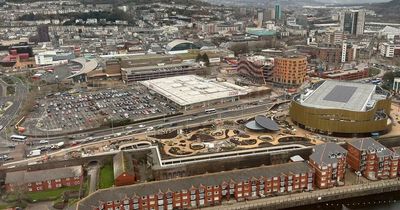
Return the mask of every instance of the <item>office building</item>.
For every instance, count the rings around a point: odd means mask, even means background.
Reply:
[[[264,13],[263,11],[259,11],[257,14],[257,25],[259,28],[263,26],[264,17]]]
[[[252,56],[245,58],[241,58],[237,66],[237,71],[240,76],[244,77],[252,82],[260,84],[265,84],[272,81],[273,77],[273,61],[272,59],[268,59],[263,56]]]
[[[290,56],[288,57],[278,57],[274,59],[274,64],[273,81],[278,84],[284,86],[298,86],[302,84],[304,82],[307,71],[307,58],[304,56]]]
[[[281,20],[282,17],[281,8],[279,4],[276,4],[274,8],[275,8],[274,12],[275,16],[275,19],[276,21]]]
[[[351,35],[361,35],[364,33],[365,17],[365,11],[363,10],[346,10],[341,13],[340,18],[340,22],[342,31]]]

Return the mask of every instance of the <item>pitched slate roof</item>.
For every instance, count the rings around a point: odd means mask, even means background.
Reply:
[[[319,165],[326,165],[330,164],[337,163],[337,158],[338,156],[342,156],[347,154],[347,150],[346,150],[342,147],[341,146],[334,143],[329,142],[324,144],[317,145],[313,148],[313,152],[310,156],[310,160],[312,160],[318,164]]]
[[[133,168],[133,166],[132,157],[128,154],[122,151],[118,152],[113,158],[114,180],[115,179],[119,176],[124,173],[132,174],[134,173]]]
[[[21,171],[9,172],[6,174],[6,178],[5,183],[8,184],[18,183],[23,184],[27,183],[40,182],[49,180],[53,180],[65,178],[80,177],[83,173],[83,171],[82,166],[72,166],[70,167],[58,168],[42,170],[32,171],[27,171],[25,170]]]
[[[359,150],[362,151],[372,152],[375,151],[377,156],[380,157],[384,157],[392,155],[398,156],[398,154],[390,150],[372,138],[361,138],[363,139],[359,139],[348,141],[347,143],[353,146]]]
[[[304,162],[294,162],[290,163],[271,166],[263,166],[255,168],[244,169],[200,175],[196,176],[179,178],[168,180],[157,181],[145,183],[136,184],[128,186],[116,187],[97,191],[80,201],[77,206],[77,210],[89,210],[99,205],[99,202],[103,202],[119,200],[123,199],[127,197],[131,197],[135,194],[139,196],[148,195],[153,195],[159,192],[164,192],[171,191],[176,192],[193,187],[206,186],[213,186],[220,185],[224,182],[228,182],[232,180],[238,182],[249,180],[252,178],[271,177],[276,177],[287,174],[298,174],[312,172],[312,169]]]

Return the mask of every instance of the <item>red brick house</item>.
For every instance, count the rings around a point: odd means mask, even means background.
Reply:
[[[46,170],[28,171],[23,171],[7,172],[6,177],[5,184],[7,192],[11,192],[18,189],[22,189],[30,192],[42,191],[59,188],[66,186],[73,186],[80,185],[82,181],[83,177],[83,171],[82,166],[71,166],[71,167],[48,169]]]
[[[399,155],[396,153],[390,150],[372,138],[366,138],[349,141],[347,142],[347,146],[348,154],[347,161],[349,165],[353,170],[358,171],[365,177],[371,180],[391,178],[397,177]]]
[[[200,175],[196,176],[144,183],[140,183],[133,185],[106,189],[98,191],[81,200],[77,206],[77,210],[114,210],[118,209],[131,210],[156,209],[161,210],[184,209],[191,209],[208,206],[220,205],[222,201],[226,201],[230,200],[241,201],[260,198],[274,195],[313,190],[314,175],[312,170],[306,162],[294,162],[285,164],[271,166],[267,166]]]
[[[318,145],[313,148],[313,152],[309,159],[309,163],[315,171],[315,183],[317,187],[322,189],[344,184],[344,178],[345,172],[347,151],[340,146],[334,143],[326,143]]]
[[[136,179],[133,161],[132,157],[128,154],[122,151],[118,153],[113,157],[114,182],[114,184],[117,186],[130,185],[135,183]]]

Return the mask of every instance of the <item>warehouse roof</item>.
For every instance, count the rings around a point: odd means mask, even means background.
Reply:
[[[185,106],[214,100],[227,98],[244,95],[248,94],[248,89],[237,85],[226,82],[219,82],[215,80],[209,80],[198,76],[192,75],[186,75],[182,76],[179,76],[157,79],[150,80],[139,82],[155,92],[171,100],[181,106]]]

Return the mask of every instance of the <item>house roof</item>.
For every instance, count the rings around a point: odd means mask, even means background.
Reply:
[[[97,191],[80,201],[77,206],[77,210],[87,210],[99,205],[99,202],[103,202],[119,200],[123,199],[127,197],[131,197],[135,194],[139,196],[149,195],[153,195],[160,192],[165,192],[169,191],[176,192],[194,187],[205,186],[213,186],[220,185],[224,182],[228,182],[232,181],[237,182],[246,181],[252,178],[271,177],[278,177],[287,174],[298,174],[312,172],[312,169],[304,162],[295,162],[291,163],[269,166],[263,166],[255,168],[242,169],[223,172],[200,175],[196,176],[179,178],[168,180],[158,181],[136,184],[128,186],[110,188]]]
[[[124,173],[128,173],[129,174],[133,173],[133,166],[132,157],[128,154],[122,151],[118,152],[113,158],[114,180],[115,179],[119,176]]]
[[[351,145],[361,151],[366,151],[371,153],[372,152],[376,152],[377,156],[380,157],[384,157],[393,155],[394,156],[398,156],[398,154],[390,150],[372,138],[363,138],[361,139],[357,139],[348,141],[347,143]]]
[[[49,180],[53,180],[65,178],[78,177],[82,175],[83,171],[82,166],[72,166],[70,167],[61,168],[45,169],[46,170],[29,171],[25,170],[21,171],[9,172],[6,174],[6,178],[5,183],[7,184],[20,183],[22,184],[27,183],[40,182]]]
[[[317,145],[313,148],[313,152],[310,156],[310,160],[312,160],[318,164],[319,165],[326,165],[330,164],[337,163],[337,157],[340,156],[346,155],[347,151],[342,147],[334,143],[329,142],[324,144]]]

